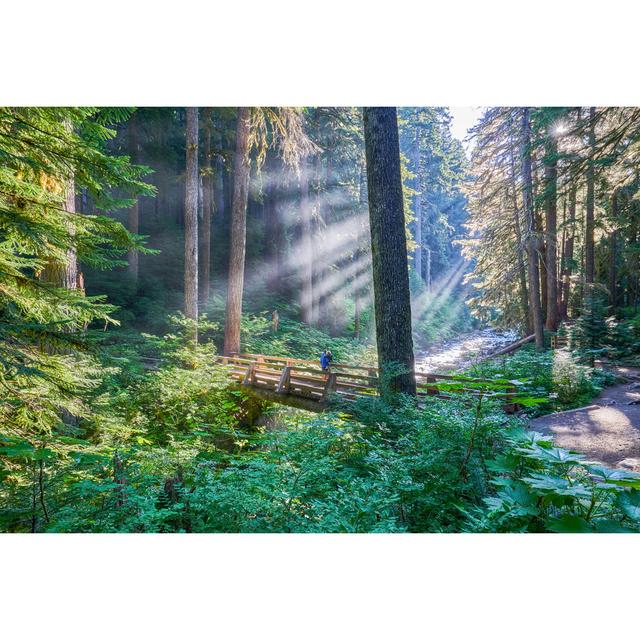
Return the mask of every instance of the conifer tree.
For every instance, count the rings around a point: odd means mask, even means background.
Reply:
[[[79,263],[101,269],[127,265],[118,258],[132,248],[143,249],[118,221],[105,216],[81,215],[75,212],[72,184],[88,191],[100,210],[128,207],[132,200],[114,198],[112,189],[130,193],[152,193],[152,189],[141,180],[147,169],[130,165],[129,158],[106,154],[104,143],[116,135],[110,126],[130,116],[130,110],[79,108],[0,108],[0,292],[0,437],[8,451],[10,468],[28,478],[35,477],[34,495],[38,496],[31,513],[31,531],[37,530],[40,519],[48,519],[44,487],[48,461],[66,452],[65,427],[60,415],[83,416],[90,411],[83,398],[97,382],[97,366],[86,352],[86,340],[81,330],[96,320],[105,325],[112,322],[113,307],[102,298],[85,296],[77,276]]]
[[[529,108],[522,108],[522,170],[523,192],[523,207],[527,223],[528,249],[528,264],[530,307],[531,306],[536,347],[541,350],[544,346],[543,321],[540,292],[540,285],[538,261],[538,237],[535,225],[533,202],[533,184],[531,160],[531,141]]]
[[[200,303],[205,309],[208,303],[210,290],[211,240],[211,224],[213,209],[213,189],[212,148],[212,108],[208,107],[203,110],[202,120],[204,139],[203,150],[204,162],[202,172],[202,214],[201,229],[199,233],[199,250],[198,255],[199,273],[198,278]]]
[[[185,189],[185,259],[184,282],[184,305],[186,317],[194,321],[198,320],[198,107],[187,107],[186,112],[186,166]],[[197,341],[197,332],[193,338]]]
[[[379,366],[384,376],[386,372],[391,375],[390,390],[415,395],[416,391],[407,256],[407,245],[405,228],[397,119],[395,108],[364,108],[364,128],[373,269],[377,345]],[[403,371],[393,371],[398,365]]]

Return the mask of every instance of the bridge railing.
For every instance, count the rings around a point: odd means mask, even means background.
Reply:
[[[245,386],[285,395],[289,395],[325,403],[333,393],[350,401],[365,396],[379,395],[380,381],[377,368],[347,365],[331,366],[329,370],[323,371],[312,361],[255,354],[242,354],[217,357],[217,361],[227,366],[231,377]],[[417,395],[447,398],[462,393],[486,397],[499,397],[504,401],[505,411],[512,412],[516,408],[513,402],[516,386],[505,386],[496,392],[496,380],[430,373],[415,372]]]
[[[242,358],[268,363],[280,363],[286,365],[298,365],[303,366],[318,367],[318,360],[308,360],[289,357],[270,356],[261,354],[241,353],[243,354],[232,354]],[[370,366],[356,365],[351,365],[339,363],[331,363],[331,369],[342,372],[353,371],[359,371],[366,372],[370,376],[378,376],[378,369]]]
[[[325,400],[334,392],[351,399],[358,396],[375,394],[377,390],[377,376],[363,375],[349,371],[337,371],[332,368],[328,371],[323,371],[319,367],[309,366],[308,362],[299,359],[277,358],[244,353],[240,356],[220,356],[216,360],[229,367],[230,376],[245,385],[285,394],[289,394],[321,401]],[[363,367],[349,367],[353,369],[368,370]]]

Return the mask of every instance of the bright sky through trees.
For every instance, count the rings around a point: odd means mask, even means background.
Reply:
[[[451,128],[452,135],[456,138],[464,142],[466,136],[469,129],[475,125],[481,115],[482,111],[482,107],[459,107],[449,106],[449,110],[452,117]],[[468,152],[470,144],[467,142],[463,145]]]

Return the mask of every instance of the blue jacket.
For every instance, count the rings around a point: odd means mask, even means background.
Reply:
[[[331,361],[331,357],[329,357],[326,353],[322,353],[320,359],[321,368],[323,369],[327,368]]]

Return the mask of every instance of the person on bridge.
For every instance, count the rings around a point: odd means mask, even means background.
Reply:
[[[333,358],[332,352],[329,350],[324,350],[321,355],[320,360],[321,367],[324,372],[328,370]]]

